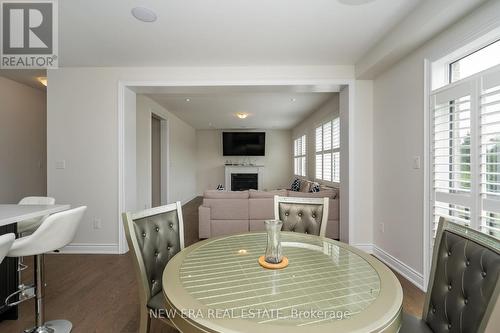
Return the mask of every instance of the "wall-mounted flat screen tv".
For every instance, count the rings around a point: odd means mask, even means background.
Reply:
[[[265,156],[265,132],[223,132],[223,156]]]

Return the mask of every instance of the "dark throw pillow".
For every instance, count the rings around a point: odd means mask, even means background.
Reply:
[[[299,178],[297,178],[292,182],[291,186],[291,190],[294,191],[298,192],[300,190],[300,186],[301,182]]]

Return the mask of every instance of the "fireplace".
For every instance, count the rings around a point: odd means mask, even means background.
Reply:
[[[231,176],[231,191],[240,191],[252,189],[258,190],[258,173],[232,173]]]
[[[226,190],[231,190],[235,191],[252,189],[263,190],[263,177],[264,165],[233,165],[225,165],[225,186]]]

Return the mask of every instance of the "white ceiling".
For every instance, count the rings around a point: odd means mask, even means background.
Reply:
[[[321,93],[305,92],[301,93],[285,92],[236,92],[192,94],[182,93],[154,94],[146,94],[165,108],[192,126],[197,129],[291,129],[307,116],[316,110],[329,99],[333,97],[333,93]],[[240,119],[235,116],[239,111],[250,114],[246,119]]]
[[[373,45],[412,10],[422,0],[376,0],[360,5],[345,5],[351,3],[367,2],[357,0],[145,0],[65,0],[59,2],[59,34],[60,66],[175,66],[302,65],[353,65]],[[153,23],[140,22],[131,16],[131,9],[136,6],[144,6],[157,12],[158,20]]]

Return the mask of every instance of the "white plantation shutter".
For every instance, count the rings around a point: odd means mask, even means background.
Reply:
[[[330,152],[323,154],[323,177],[322,179],[326,181],[331,181],[332,179],[332,153]]]
[[[300,176],[306,176],[306,136],[304,135],[294,140],[294,174]]]
[[[332,181],[336,182],[340,182],[340,119],[336,117],[333,121],[332,130],[332,148],[333,154],[332,153],[333,162],[332,160],[333,165],[332,176]]]
[[[338,117],[321,125],[316,128],[316,140],[315,144],[316,150],[316,171],[315,178],[319,180],[340,182],[340,121]]]
[[[316,128],[315,135],[315,149],[316,153],[315,164],[315,178],[318,179],[322,179],[323,175],[323,157],[322,153],[323,149],[323,126],[320,126]]]
[[[500,239],[500,69],[482,76],[479,83],[480,91],[479,101],[480,133],[480,165],[481,213],[479,226],[481,230],[494,236]]]
[[[330,121],[323,125],[323,151],[331,150],[332,146],[332,122]]]
[[[315,167],[316,174],[315,177],[317,179],[322,179],[323,171],[323,154],[319,153],[321,154],[316,154]]]
[[[323,130],[322,132],[323,127],[321,126],[320,126],[316,128],[315,142],[316,152],[322,152],[323,148]]]
[[[333,152],[333,170],[332,181],[336,182],[340,182],[340,153],[339,151],[337,152]]]
[[[488,233],[496,237],[500,237],[500,66],[491,69],[436,90],[431,95],[431,126],[432,130],[431,145],[431,162],[433,215],[431,229],[431,237],[435,236],[438,221],[441,216],[453,221]]]
[[[470,211],[472,206],[471,183],[471,141],[475,140],[471,136],[471,94],[470,83],[464,83],[432,95],[433,143],[432,147],[433,161],[434,217],[432,227],[432,234],[435,235],[439,218],[443,216],[457,223],[468,224],[470,219]]]
[[[335,118],[333,121],[332,130],[332,147],[333,149],[340,148],[340,120],[339,118]]]

